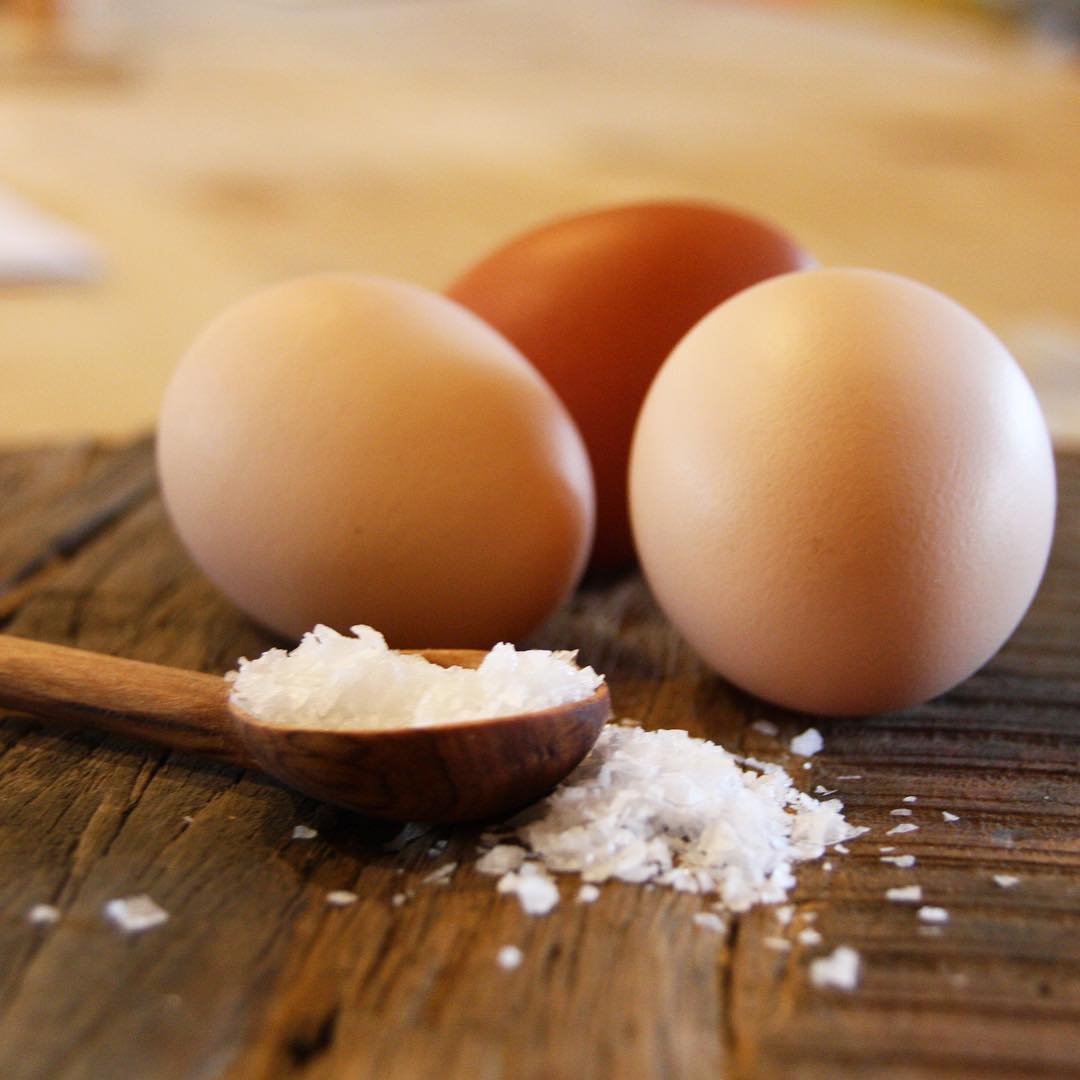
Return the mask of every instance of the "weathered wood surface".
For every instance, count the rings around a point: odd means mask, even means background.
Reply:
[[[726,936],[693,925],[700,898],[610,884],[592,906],[573,904],[576,881],[565,881],[563,903],[547,918],[530,918],[474,870],[475,830],[438,830],[390,851],[392,830],[291,794],[260,776],[83,734],[62,736],[16,716],[0,725],[0,1071],[5,1079],[351,1077],[583,1078],[594,1077],[1060,1077],[1080,1072],[1080,456],[1060,458],[1061,513],[1051,570],[1033,610],[1002,654],[957,691],[923,708],[875,719],[823,721],[826,749],[798,773],[807,787],[839,788],[853,821],[874,827],[847,855],[803,867],[788,929],[765,907],[735,920]],[[152,490],[149,446],[115,450],[91,446],[0,455],[0,579],[7,579],[8,632],[218,673],[269,641],[215,594],[176,547]],[[754,702],[705,674],[657,614],[638,578],[589,585],[537,639],[551,646],[581,645],[584,658],[608,673],[617,711],[653,726],[682,726],[748,752],[784,761],[782,745],[806,720]],[[807,979],[808,958],[844,942],[863,954],[863,984],[852,994],[813,989]],[[101,917],[105,900],[146,891],[172,915],[163,927],[126,938]],[[918,925],[912,906],[886,902],[885,888],[915,882],[953,917],[939,932]],[[796,934],[811,911],[826,944],[779,953],[762,948],[763,937]],[[890,810],[913,793],[916,833],[885,839]],[[31,927],[25,912],[41,901],[57,904],[63,915],[55,926]],[[886,843],[919,857],[915,870],[899,870],[878,860]],[[501,971],[494,956],[504,944],[520,945],[526,958],[518,971]],[[423,877],[451,858],[462,862],[449,887],[423,884]],[[326,891],[344,888],[361,896],[351,908],[328,906]],[[779,740],[751,730],[748,722],[767,716],[780,724]],[[315,841],[289,839],[298,822],[318,828]],[[1012,890],[994,884],[995,872],[1021,878]]]

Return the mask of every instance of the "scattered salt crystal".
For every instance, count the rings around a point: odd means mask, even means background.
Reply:
[[[916,865],[916,857],[910,854],[893,856],[881,856],[880,861],[894,865],[899,868],[904,869],[908,869]]]
[[[516,894],[523,910],[529,915],[543,915],[549,913],[559,902],[559,892],[554,880],[538,865],[533,863],[524,865],[519,872],[508,872],[500,878],[497,884],[497,892]]]
[[[292,831],[290,838],[300,840],[309,840],[317,837],[319,833],[315,829],[305,825],[296,825]]]
[[[895,850],[895,847],[890,845],[891,846],[880,846],[879,849],[880,852],[891,852]]]
[[[750,725],[751,729],[767,736],[774,737],[778,734],[779,730],[778,726],[774,722],[764,719],[754,720]]]
[[[889,901],[896,902],[910,902],[917,903],[922,900],[922,890],[920,885],[911,885],[907,886],[890,888],[886,890],[886,897]]]
[[[825,872],[832,872],[833,868],[832,862],[827,860],[828,861],[823,862],[822,867]]]
[[[393,907],[397,908],[403,906],[406,902],[408,898],[407,893],[399,892],[393,895],[390,902]]]
[[[824,797],[834,795],[837,789],[826,789],[823,785],[819,784],[814,788],[814,793]]]
[[[724,910],[745,911],[756,903],[782,902],[794,884],[794,864],[821,857],[828,846],[863,833],[845,821],[840,800],[819,801],[795,788],[792,777],[778,765],[764,763],[745,769],[721,746],[679,730],[648,731],[610,724],[603,730],[593,750],[564,783],[514,825],[514,837],[528,848],[532,860],[519,867],[522,874],[534,867],[560,873],[577,873],[589,884],[614,879],[646,885],[652,883],[692,893],[717,894]],[[517,877],[511,868],[500,880],[500,890],[518,892]],[[554,884],[547,882],[551,906],[558,900]]]
[[[819,945],[823,939],[819,931],[810,927],[806,927],[797,934],[798,943],[804,946],[811,947]]]
[[[457,861],[452,861],[441,866],[421,879],[421,884],[438,885],[444,885],[449,883],[458,866]]]
[[[322,729],[411,727],[478,719],[545,709],[591,696],[604,680],[591,667],[577,668],[574,653],[516,649],[506,642],[495,646],[476,669],[439,666],[418,655],[389,650],[382,635],[366,625],[352,627],[352,638],[320,624],[290,653],[278,648],[268,650],[255,660],[239,659],[238,670],[226,677],[232,684],[231,701],[264,723],[298,725]]]
[[[104,906],[104,915],[123,931],[131,933],[140,932],[157,926],[167,921],[170,915],[145,894],[110,900]]]
[[[708,929],[716,933],[724,933],[727,929],[727,923],[717,914],[710,912],[700,912],[693,915],[693,920],[696,925],[703,928]]]
[[[1017,885],[1020,879],[1016,876],[1004,874],[996,874],[992,876],[994,881],[1000,888],[1011,888]]]
[[[524,958],[521,949],[512,945],[507,945],[500,948],[497,955],[497,960],[498,966],[504,970],[510,971],[518,968],[521,964]]]
[[[914,813],[910,808],[898,808],[890,810],[890,815],[899,817],[904,816],[910,816]]]
[[[49,925],[57,923],[61,917],[61,913],[59,909],[51,904],[39,903],[30,908],[26,916],[28,921],[35,925]]]
[[[949,921],[949,913],[945,908],[934,906],[923,906],[918,909],[917,916],[919,920],[925,923],[936,924],[941,924]]]
[[[838,853],[845,854],[850,854],[850,849],[845,845],[841,843],[836,843],[838,844],[833,845],[833,850]]]
[[[839,781],[856,780],[864,779],[861,774],[849,774],[847,775],[842,775],[835,778]]]
[[[944,821],[948,823],[955,822],[959,820],[959,816],[954,814],[947,811],[942,811],[942,816]]]
[[[821,751],[824,746],[823,737],[816,728],[810,727],[792,739],[789,745],[791,752],[799,756],[808,757]]]
[[[848,946],[839,946],[829,956],[816,958],[810,963],[810,978],[813,985],[818,988],[830,987],[847,991],[854,990],[858,984],[860,961],[859,954]]]
[[[790,951],[791,947],[791,942],[784,938],[777,936],[768,936],[762,939],[763,946],[771,950],[783,952]]]
[[[812,767],[812,763],[808,761],[803,763],[802,768],[804,770],[810,770]]]
[[[915,803],[917,800],[917,796],[913,795],[909,795],[903,797],[901,801],[908,803]]]
[[[334,890],[327,893],[326,898],[326,902],[334,906],[348,906],[354,903],[358,900],[358,895],[354,892],[347,890]]]
[[[184,815],[181,820],[182,820],[184,824],[189,825],[193,824],[195,819],[192,815]]]
[[[599,897],[600,891],[595,885],[587,884],[583,884],[579,889],[576,898],[577,903],[594,903]]]
[[[781,906],[776,907],[774,912],[777,920],[782,926],[786,926],[790,923],[794,913],[794,907],[790,904],[786,904]]]
[[[918,830],[919,826],[912,823],[901,823],[888,830],[885,835],[895,835],[908,833]]]
[[[501,876],[505,873],[519,869],[525,859],[526,849],[516,845],[497,844],[476,861],[475,868],[482,873],[495,876]]]

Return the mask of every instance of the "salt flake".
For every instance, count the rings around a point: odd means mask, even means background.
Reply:
[[[576,902],[590,904],[596,901],[599,897],[600,891],[595,885],[589,884],[583,884],[579,889],[576,898]]]
[[[955,822],[959,820],[959,816],[955,814],[951,813],[947,811],[942,811],[942,815],[943,819],[946,823],[950,823]]]
[[[160,925],[168,920],[169,914],[145,894],[110,900],[104,906],[105,916],[124,932],[137,933]]]
[[[922,891],[921,886],[917,885],[906,886],[890,888],[886,890],[886,897],[889,901],[896,902],[910,902],[917,903],[922,900]]]
[[[800,945],[810,947],[817,946],[822,942],[823,938],[820,932],[815,929],[810,927],[806,927],[797,933],[797,939]]]
[[[910,854],[905,854],[894,856],[880,856],[880,862],[889,863],[901,869],[908,869],[916,866],[916,857]]]
[[[919,826],[912,823],[901,823],[888,830],[885,835],[895,835],[908,833],[918,830]]]
[[[498,844],[487,852],[476,861],[475,867],[479,872],[494,876],[501,876],[505,873],[519,869],[524,861],[527,853],[525,849],[516,845]]]
[[[38,925],[48,925],[55,924],[61,917],[61,913],[59,909],[51,904],[39,903],[31,907],[28,912],[26,917],[31,924]]]
[[[1005,889],[1014,887],[1019,883],[1020,879],[1016,876],[1005,874],[995,874],[993,877],[994,882],[1000,887]]]
[[[305,825],[296,825],[292,831],[291,838],[298,840],[310,840],[316,838],[318,834],[317,830]]]
[[[528,864],[519,872],[510,872],[502,876],[497,885],[497,892],[516,894],[523,910],[530,915],[547,915],[559,902],[559,892],[554,880],[535,864]]]
[[[849,991],[854,990],[858,984],[860,964],[859,954],[849,946],[839,946],[829,956],[816,958],[810,964],[810,978],[813,985],[818,988],[833,988]]]
[[[326,894],[326,902],[333,906],[348,906],[354,903],[358,900],[358,895],[354,892],[347,890],[332,890]]]
[[[945,908],[934,906],[924,906],[919,908],[917,916],[921,922],[932,924],[941,924],[949,921],[949,913]]]
[[[816,728],[810,727],[792,739],[789,745],[791,752],[799,756],[808,757],[820,752],[824,746],[823,737]]]
[[[521,949],[513,945],[505,945],[499,949],[496,959],[499,967],[505,970],[509,971],[517,969],[521,964],[524,957]]]

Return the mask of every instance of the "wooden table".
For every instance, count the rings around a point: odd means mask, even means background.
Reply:
[[[1032,610],[1001,655],[953,693],[922,708],[866,720],[824,720],[825,750],[803,771],[783,748],[807,720],[751,700],[702,670],[654,608],[638,576],[586,584],[566,610],[535,637],[546,647],[573,646],[608,675],[617,711],[653,727],[682,727],[741,751],[786,762],[805,787],[839,788],[850,819],[873,829],[841,855],[802,867],[788,928],[765,906],[734,919],[723,935],[693,923],[701,897],[610,883],[593,906],[573,903],[577,880],[562,881],[562,904],[548,917],[531,918],[475,869],[477,829],[439,829],[394,845],[395,831],[293,795],[264,778],[86,735],[54,735],[26,718],[8,717],[0,728],[0,1069],[6,1080],[217,1078],[634,1078],[1061,1077],[1080,1073],[1080,786],[1080,456],[1060,456],[1061,516],[1051,568]],[[7,632],[176,665],[222,671],[269,641],[213,591],[176,546],[154,489],[149,445],[145,441],[114,450],[94,443],[0,455],[0,575]],[[863,956],[862,984],[853,993],[816,989],[807,982],[808,960],[837,944],[853,945]],[[146,892],[171,914],[167,924],[127,938],[102,917],[106,900]],[[915,882],[952,917],[940,930],[919,924],[911,906],[887,902],[885,888]],[[762,945],[769,936],[795,937],[811,912],[825,943],[778,953]],[[885,840],[891,810],[910,794],[918,832]],[[881,863],[879,846],[890,842],[919,859],[911,871]],[[25,912],[43,901],[62,911],[55,926],[31,926]],[[509,943],[525,952],[519,970],[501,970],[495,954]],[[461,863],[448,885],[424,884],[424,877],[451,859]],[[355,905],[335,909],[325,898],[335,888],[359,893]],[[749,726],[765,717],[779,725],[775,740]],[[290,839],[297,823],[318,829],[314,840]],[[1012,889],[994,883],[1003,872],[1020,878]]]

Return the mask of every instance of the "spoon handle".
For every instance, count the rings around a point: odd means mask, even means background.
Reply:
[[[234,733],[228,702],[228,684],[220,677],[0,634],[0,708],[26,713],[77,729],[95,729],[180,750],[196,756],[248,767],[255,767]]]

